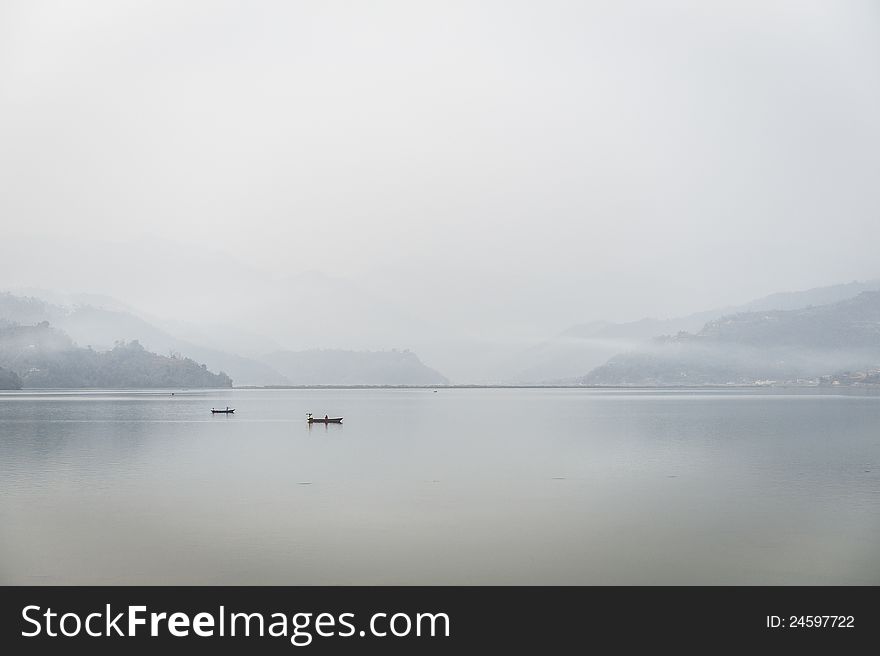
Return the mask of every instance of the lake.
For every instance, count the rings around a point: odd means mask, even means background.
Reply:
[[[200,391],[10,392],[0,393],[0,584],[880,584],[880,396],[843,390],[770,390],[411,389],[239,390]],[[307,425],[306,412],[344,416],[343,425]],[[211,407],[236,407],[234,416],[210,415]]]

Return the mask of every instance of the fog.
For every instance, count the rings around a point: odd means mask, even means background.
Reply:
[[[29,2],[0,4],[0,287],[110,295],[144,315],[206,334],[245,332],[286,348],[412,348],[453,379],[487,377],[489,362],[586,321],[671,317],[744,302],[770,293],[877,277],[876,244],[880,242],[880,10],[874,2],[252,2]]]

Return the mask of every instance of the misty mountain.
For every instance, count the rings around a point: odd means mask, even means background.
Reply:
[[[53,323],[67,313],[62,308],[49,303],[39,298],[18,296],[3,291],[0,295],[0,320],[20,324],[34,324],[46,321]]]
[[[282,344],[264,334],[226,324],[208,323],[197,323],[189,321],[156,317],[138,312],[137,315],[180,341],[207,349],[245,357],[256,363],[260,355],[277,350],[285,350]]]
[[[667,319],[644,318],[638,321],[617,323],[605,321],[596,321],[572,326],[553,339],[525,351],[518,356],[522,368],[512,377],[515,382],[540,382],[583,377],[583,371],[588,371],[621,352],[641,349],[654,338],[663,335],[674,335],[681,332],[696,333],[707,323],[724,316],[769,310],[791,310],[829,304],[855,297],[863,292],[880,290],[880,279],[863,282],[852,282],[800,291],[776,293],[736,306],[715,309]]]
[[[338,273],[276,267],[271,272],[241,261],[234,252],[213,250],[210,246],[195,249],[166,239],[147,238],[135,240],[76,243],[53,239],[21,240],[13,250],[8,243],[0,242],[0,272],[6,280],[28,281],[27,294],[46,300],[51,296],[63,307],[86,305],[133,313],[177,336],[202,346],[215,341],[198,339],[196,333],[216,332],[203,329],[212,326],[228,326],[231,332],[254,331],[277,343],[243,349],[237,345],[213,344],[220,350],[251,356],[285,348],[307,349],[318,348],[378,349],[407,344],[407,335],[422,335],[435,326],[412,307],[414,299],[395,290],[384,292],[361,275],[352,277]],[[45,258],[77,261],[77,266],[66,273],[65,288],[94,289],[96,279],[101,281],[99,287],[108,295],[130,302],[138,311],[117,303],[104,303],[99,295],[61,294],[40,289],[61,284],[47,285],[44,270],[28,271],[26,251],[39,249]],[[167,318],[200,326],[203,330],[178,331],[178,325],[164,323]],[[353,317],[359,327],[352,331]]]
[[[243,318],[259,317],[259,331],[287,347],[278,350],[289,350],[292,346],[297,350],[327,349],[380,350],[399,344],[408,345],[412,335],[421,336],[434,329],[430,322],[411,308],[414,300],[400,295],[386,294],[359,280],[312,271],[307,271],[256,284],[241,293],[234,303],[216,310],[226,325],[240,326]],[[263,348],[262,354],[271,351]]]
[[[205,363],[210,369],[228,372],[239,385],[265,385],[286,384],[286,379],[270,366],[256,360],[191,343],[177,338],[135,315],[86,306],[76,308],[58,320],[57,325],[70,335],[76,342],[103,349],[118,341],[137,340],[151,351],[180,355]]]
[[[14,372],[0,367],[0,390],[14,390],[21,389],[22,385],[20,377]]]
[[[91,306],[113,311],[122,312],[136,313],[132,307],[125,303],[108,295],[101,294],[74,292],[76,293],[64,292],[37,287],[16,287],[9,289],[10,295],[21,297],[28,297],[39,300],[47,304],[64,308],[83,306]]]
[[[386,351],[315,349],[285,350],[274,340],[256,335],[255,330],[282,338],[289,329],[293,343],[317,343],[322,332],[331,343],[335,338],[329,324],[342,325],[353,321],[322,310],[321,298],[350,299],[360,296],[360,303],[344,303],[344,313],[356,316],[376,310],[394,323],[404,320],[391,312],[385,299],[363,295],[356,285],[316,273],[283,280],[290,294],[298,297],[306,311],[296,313],[298,324],[290,324],[285,303],[275,301],[275,310],[267,311],[263,300],[249,310],[248,301],[229,309],[262,317],[252,330],[229,324],[200,324],[143,317],[121,301],[98,295],[62,294],[41,290],[46,298],[26,297],[0,292],[0,320],[28,325],[46,321],[66,334],[75,345],[108,352],[119,342],[138,341],[146,350],[204,363],[209,371],[225,371],[240,385],[332,384],[427,385],[448,383],[446,377],[425,365],[415,356]],[[722,332],[717,321],[722,317],[823,307],[880,288],[880,281],[874,280],[770,295],[733,308],[717,309],[669,319],[648,318],[631,322],[597,321],[575,325],[546,342],[525,348],[501,335],[486,335],[482,340],[450,339],[443,348],[419,335],[410,338],[421,353],[449,367],[463,371],[462,360],[469,365],[471,374],[456,381],[534,383],[583,380],[584,373],[606,362],[614,366],[595,374],[604,380],[680,382],[689,375],[695,381],[752,380],[757,371],[773,379],[798,374],[806,376],[817,370],[813,365],[819,360],[829,367],[821,373],[833,372],[842,361],[838,353],[829,359],[812,347],[808,362],[794,366],[799,357],[774,345],[773,357],[784,364],[777,367],[738,366],[757,357],[752,344],[728,341],[722,354],[708,335],[711,330]],[[681,333],[701,337],[699,343],[684,337],[656,341],[657,335]],[[238,346],[252,355],[246,356],[220,348],[225,345]],[[379,342],[379,335],[367,338],[367,342]],[[668,370],[676,366],[682,368],[677,374]]]
[[[407,351],[356,351],[334,350],[309,350],[305,351],[280,351],[264,356],[264,361],[281,371],[294,385],[443,385],[449,382],[443,375],[423,364],[414,353]]]
[[[127,343],[119,342],[109,351],[97,351],[76,346],[71,338],[63,332],[44,322],[32,326],[6,325],[0,328],[0,366],[20,377],[21,386],[31,388],[155,388],[186,387],[201,388],[231,387],[232,381],[225,373],[213,374],[207,367],[188,358],[168,357],[149,352],[137,341]]]
[[[240,385],[281,385],[289,382],[271,367],[254,359],[199,345],[176,337],[127,310],[125,305],[114,299],[92,295],[63,295],[40,290],[56,300],[73,302],[89,300],[106,304],[110,307],[90,305],[61,306],[40,298],[19,296],[0,292],[0,319],[26,325],[46,321],[63,331],[78,345],[91,347],[96,350],[107,350],[120,341],[139,341],[147,350],[159,353],[181,355],[205,364],[211,370],[225,371]],[[260,351],[264,352],[272,346],[269,342]]]
[[[427,367],[413,354],[408,352],[317,350],[294,352],[278,348],[274,342],[234,328],[225,331],[222,336],[261,354],[272,351],[270,356],[246,357],[178,338],[157,325],[161,320],[148,321],[137,315],[121,302],[94,296],[66,295],[42,292],[56,300],[70,302],[89,300],[106,303],[109,307],[90,305],[58,305],[39,298],[0,294],[0,319],[21,324],[32,324],[46,321],[60,330],[76,344],[98,351],[110,350],[116,343],[136,341],[149,351],[192,359],[205,364],[209,369],[227,372],[238,385],[334,384],[416,385],[446,384],[448,379]],[[321,293],[340,299],[344,283],[313,274],[297,280],[304,298],[308,287],[316,304]],[[339,323],[339,317],[329,318],[326,312],[310,312],[302,315],[301,320],[310,326],[309,331],[320,331],[327,321]],[[195,336],[216,331],[216,325],[205,329],[180,322],[164,322]],[[366,313],[375,299],[362,297],[359,306],[350,305],[345,311],[351,312],[359,307]],[[260,326],[279,333],[285,323],[273,326],[264,320]],[[352,288],[346,293],[353,298],[359,294]],[[327,284],[332,284],[335,294],[328,292]],[[285,312],[283,305],[276,303],[279,312]]]
[[[857,296],[864,292],[876,291],[880,290],[880,278],[866,281],[856,281],[800,291],[775,293],[736,307],[724,309],[723,315],[770,310],[791,310],[816,306],[828,305]]]
[[[814,379],[844,371],[865,371],[880,366],[880,291],[864,291],[855,297],[825,305],[804,307],[799,309],[743,312],[722,317],[709,322],[695,334],[683,332],[673,337],[656,338],[647,348],[614,356],[605,364],[594,369],[581,381],[585,384],[612,385],[670,385],[752,383],[759,381],[791,381],[801,379]]]

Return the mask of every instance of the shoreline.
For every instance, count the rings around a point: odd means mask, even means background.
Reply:
[[[520,389],[545,390],[560,389],[583,390],[677,391],[765,390],[770,391],[795,390],[815,390],[824,392],[843,391],[880,391],[880,384],[836,385],[803,385],[791,384],[767,385],[731,384],[679,386],[575,385],[551,385],[525,384],[517,385],[495,384],[425,385],[356,385],[272,385],[268,386],[250,385],[227,387],[184,388],[180,387],[155,388],[137,387],[116,388],[96,387],[40,388],[2,389],[0,393],[77,392],[129,392],[133,391],[161,393],[203,392],[217,392],[243,390],[436,390],[491,390]]]

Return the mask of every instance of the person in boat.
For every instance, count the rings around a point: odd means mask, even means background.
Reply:
[[[325,414],[325,421],[329,419],[329,415]]]

